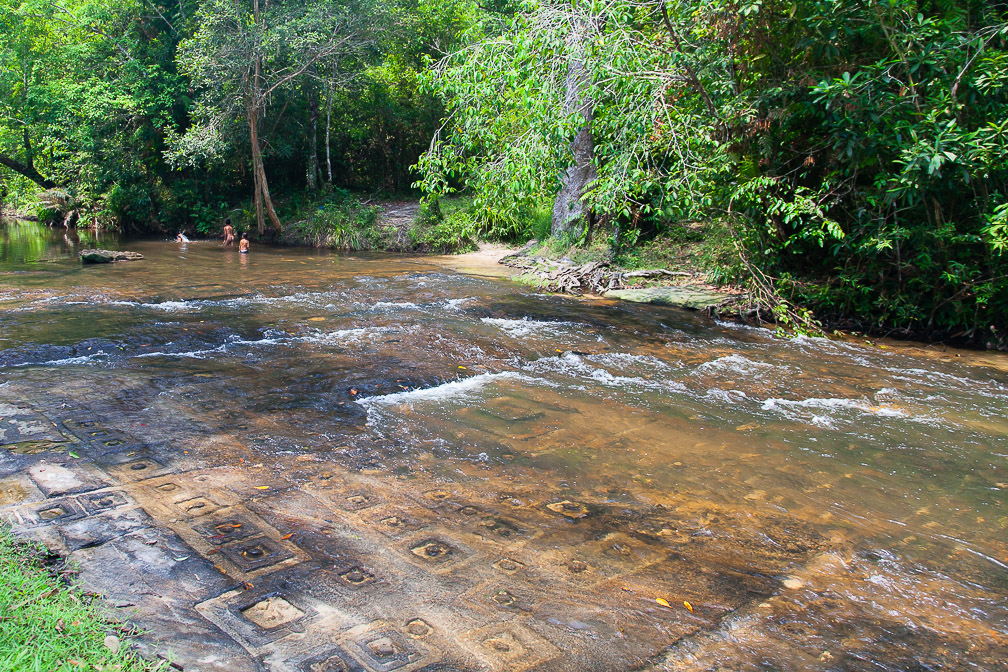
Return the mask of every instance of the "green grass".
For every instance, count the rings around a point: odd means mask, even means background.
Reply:
[[[164,668],[164,662],[152,663],[143,660],[129,649],[124,641],[116,652],[106,646],[106,637],[123,637],[121,633],[103,610],[99,602],[81,594],[47,569],[44,549],[16,540],[5,527],[0,526],[0,672],[108,671],[125,672],[153,672]],[[116,642],[110,639],[108,643],[114,647]]]

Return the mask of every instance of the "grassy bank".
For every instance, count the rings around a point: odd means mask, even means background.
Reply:
[[[163,669],[164,663],[150,663],[141,659],[120,639],[122,632],[104,611],[100,603],[70,586],[48,564],[45,550],[15,539],[6,528],[0,527],[0,672],[22,672],[82,671],[152,672]]]

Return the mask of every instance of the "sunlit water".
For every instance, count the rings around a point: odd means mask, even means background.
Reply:
[[[90,460],[119,487],[118,471],[139,450],[160,468],[156,479],[123,484],[129,499],[223,573],[225,584],[172,605],[207,621],[209,650],[219,636],[256,663],[280,669],[603,670],[642,669],[1001,669],[1008,656],[1008,368],[999,356],[816,339],[778,340],[768,332],[677,310],[543,295],[504,279],[459,274],[419,257],[341,254],[256,246],[245,256],[212,243],[134,242],[125,247],[145,254],[144,261],[82,268],[74,254],[84,243],[9,227],[0,242],[0,405],[24,402],[46,417],[54,405],[73,409],[143,446],[130,452],[98,454],[81,432],[50,436],[49,451],[19,450],[10,436],[0,466],[11,484],[40,459],[67,464],[67,450]],[[222,565],[161,488],[167,479],[255,522],[291,556],[278,566]],[[230,621],[215,611],[239,581],[265,585],[315,567],[320,586],[333,570],[332,588],[288,588],[286,607],[315,615],[299,630]],[[350,581],[340,562],[365,572],[364,586],[342,598],[338,583]],[[338,649],[328,659],[306,644],[313,627]],[[428,553],[430,542],[450,550],[444,563]],[[185,669],[232,669],[208,659]],[[245,626],[277,634],[256,639]],[[416,618],[433,632],[416,637]],[[63,531],[54,543],[75,550]],[[86,580],[89,550],[79,549]],[[161,645],[185,647],[163,633]]]

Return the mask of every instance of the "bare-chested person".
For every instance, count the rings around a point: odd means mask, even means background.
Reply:
[[[247,233],[242,233],[241,241],[240,239],[239,244],[239,253],[248,253],[250,248],[250,242],[247,237]]]
[[[234,244],[234,229],[231,224],[231,220],[229,218],[225,220],[225,224],[223,228],[223,235],[224,239],[223,246],[226,247],[232,247]]]

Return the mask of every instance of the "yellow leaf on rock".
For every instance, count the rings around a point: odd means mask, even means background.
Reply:
[[[670,603],[666,600],[662,598],[656,598],[656,602],[661,605],[666,607],[670,607]]]
[[[694,611],[692,606],[688,601],[684,601],[683,603],[686,608],[692,613]]]
[[[269,489],[269,486],[255,486],[255,489],[264,490]]]

